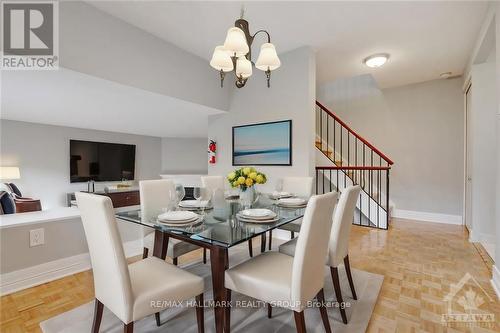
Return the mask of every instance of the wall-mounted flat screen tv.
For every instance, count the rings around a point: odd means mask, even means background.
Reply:
[[[85,141],[75,140],[70,140],[70,179],[71,183],[80,182],[86,182],[91,180],[98,181],[112,181],[133,180],[135,171],[135,145]]]
[[[292,120],[281,121],[238,126],[233,127],[233,152],[232,161],[234,166],[257,165],[283,165],[287,166],[292,165]]]

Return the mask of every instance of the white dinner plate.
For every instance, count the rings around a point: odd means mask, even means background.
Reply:
[[[209,201],[205,200],[200,201],[196,200],[184,200],[179,203],[179,207],[186,208],[208,208],[209,206]]]
[[[277,216],[271,219],[256,219],[246,218],[242,216],[237,214],[236,216],[239,221],[250,223],[273,223],[279,221],[280,218]]]
[[[193,221],[185,223],[171,223],[159,220],[159,223],[163,224],[170,227],[186,227],[199,225],[203,220],[203,219],[201,216]]]
[[[247,217],[265,217],[272,216],[274,213],[274,215],[276,214],[272,211],[268,209],[247,209],[239,212],[242,216]]]
[[[169,211],[171,212],[166,212],[158,216],[158,220],[162,221],[179,222],[191,222],[199,217],[196,213],[189,211]]]
[[[278,200],[278,204],[284,206],[303,206],[307,204],[307,200],[300,198],[283,198]]]
[[[276,199],[285,198],[289,198],[293,196],[293,194],[288,192],[278,192],[276,191],[271,194],[272,199],[273,198]]]

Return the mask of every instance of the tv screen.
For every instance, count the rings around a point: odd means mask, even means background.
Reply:
[[[120,144],[74,140],[70,140],[70,180],[72,183],[77,182],[85,182],[90,180],[99,181],[110,181],[133,180],[135,171],[135,145]]]

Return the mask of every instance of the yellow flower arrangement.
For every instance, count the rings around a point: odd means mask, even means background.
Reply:
[[[250,187],[254,186],[256,184],[262,184],[266,183],[267,179],[265,174],[259,172],[253,167],[246,167],[237,169],[227,175],[227,179],[231,186],[234,188],[240,187],[240,189],[245,190]]]

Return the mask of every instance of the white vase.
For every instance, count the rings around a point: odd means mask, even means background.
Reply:
[[[249,187],[245,189],[240,188],[240,202],[244,209],[252,208],[251,207],[254,202],[255,198],[255,190],[253,186]]]

